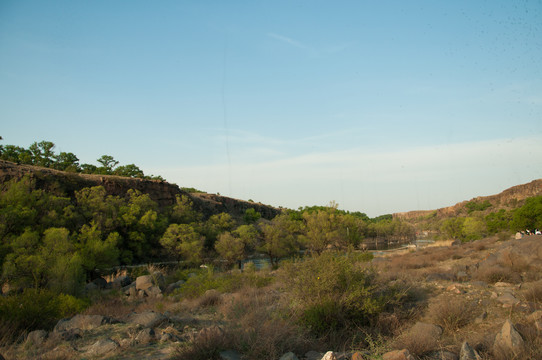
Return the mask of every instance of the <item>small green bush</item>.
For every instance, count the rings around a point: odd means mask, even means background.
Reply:
[[[202,271],[194,277],[188,278],[186,282],[180,290],[181,297],[194,298],[201,296],[208,290],[214,289],[223,293],[236,291],[244,287],[260,288],[269,285],[273,280],[273,278],[264,273],[260,272],[228,273],[215,273],[213,268],[209,267],[206,271]]]
[[[23,293],[4,297],[0,297],[0,321],[3,323],[9,323],[15,336],[25,331],[30,331],[38,329],[51,329],[59,319],[73,315],[82,311],[89,305],[88,301],[64,294],[56,294],[48,290],[25,289]]]

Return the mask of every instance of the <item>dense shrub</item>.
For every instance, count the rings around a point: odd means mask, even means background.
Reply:
[[[47,290],[26,289],[23,293],[19,294],[0,297],[0,321],[5,324],[9,324],[15,337],[25,331],[30,331],[38,329],[51,329],[56,323],[61,318],[73,315],[84,310],[88,305],[88,301],[64,294],[56,294]]]
[[[306,326],[317,335],[323,335],[338,328],[353,325],[368,325],[374,322],[380,313],[402,303],[406,298],[406,290],[379,282],[375,272],[354,258],[329,252],[320,255],[285,264],[283,274],[284,289],[289,294],[291,301],[291,308],[302,324]]]

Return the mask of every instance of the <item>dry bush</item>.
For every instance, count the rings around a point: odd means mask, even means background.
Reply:
[[[298,353],[304,353],[311,348],[306,331],[301,328],[289,319],[284,317],[278,293],[269,289],[244,289],[238,293],[227,296],[219,307],[219,312],[223,314],[231,323],[229,327],[234,337],[235,348],[249,359],[276,359],[286,352],[291,351]]]
[[[536,303],[542,303],[542,281],[537,281],[539,282],[532,283],[527,285],[525,289],[522,291],[522,295],[525,299],[526,301]]]
[[[475,318],[476,306],[473,302],[468,301],[464,299],[456,298],[453,299],[441,297],[429,305],[427,312],[427,317],[429,321],[442,327],[444,331],[451,332],[455,331],[467,325]]]
[[[498,263],[504,267],[508,268],[512,271],[516,273],[520,273],[528,271],[530,267],[528,262],[526,258],[520,254],[509,249],[504,249],[500,254],[498,261]]]
[[[217,290],[212,289],[206,291],[203,296],[199,297],[197,300],[197,307],[202,308],[210,307],[211,306],[215,306],[221,303],[222,300],[221,295]]]
[[[398,349],[408,349],[411,354],[417,357],[420,357],[430,352],[437,350],[439,346],[438,340],[433,335],[426,332],[420,332],[410,331],[405,334],[401,335],[393,344],[393,348]]]
[[[221,359],[220,352],[221,351],[231,348],[233,343],[233,338],[231,334],[218,327],[210,327],[202,330],[193,336],[188,342],[181,345],[171,359],[184,360],[208,360]]]
[[[96,301],[83,312],[85,314],[108,316],[114,318],[121,318],[130,314],[135,310],[134,304],[128,303],[122,299],[117,297],[112,298],[103,298]]]
[[[505,282],[517,283],[521,281],[521,276],[518,274],[513,272],[511,269],[495,263],[486,263],[481,264],[472,274],[472,279],[484,281],[488,283]]]

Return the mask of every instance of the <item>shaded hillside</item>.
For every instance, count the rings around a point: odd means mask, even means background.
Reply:
[[[494,211],[502,209],[509,210],[521,206],[527,198],[542,195],[542,179],[538,179],[526,184],[518,185],[505,190],[498,194],[494,195],[477,197],[470,200],[461,202],[454,205],[434,210],[425,210],[394,213],[392,217],[408,221],[413,222],[430,218],[435,218],[440,219],[467,214],[473,208],[479,205],[486,204],[480,208],[486,207]]]
[[[280,213],[280,209],[258,203],[249,202],[212,194],[198,193],[188,193],[180,189],[178,185],[158,180],[150,180],[109,175],[98,175],[67,172],[29,165],[21,165],[8,161],[0,160],[0,182],[4,183],[12,179],[21,179],[24,175],[28,175],[35,180],[38,188],[51,189],[56,189],[60,190],[70,197],[77,191],[85,187],[100,186],[104,187],[108,195],[124,196],[129,189],[134,189],[146,194],[162,208],[175,204],[175,196],[180,195],[187,195],[192,199],[195,209],[203,213],[206,217],[223,212],[229,213],[235,217],[241,217],[247,209],[252,208],[260,213],[263,218],[271,219]]]

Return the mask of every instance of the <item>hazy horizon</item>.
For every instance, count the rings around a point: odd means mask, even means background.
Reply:
[[[161,175],[171,183],[237,198],[292,208],[337,202],[341,209],[365,212],[371,217],[394,212],[437,209],[476,197],[496,194],[510,187],[542,178],[542,4],[538,1],[501,1],[470,2],[384,1],[299,1],[163,2],[150,4],[138,1],[128,3],[52,1],[3,1],[0,5],[0,118],[2,143],[27,147],[34,141],[48,140],[56,143],[56,150],[76,153],[82,163],[94,163],[103,154],[113,155],[122,165],[135,163],[147,174]]]

